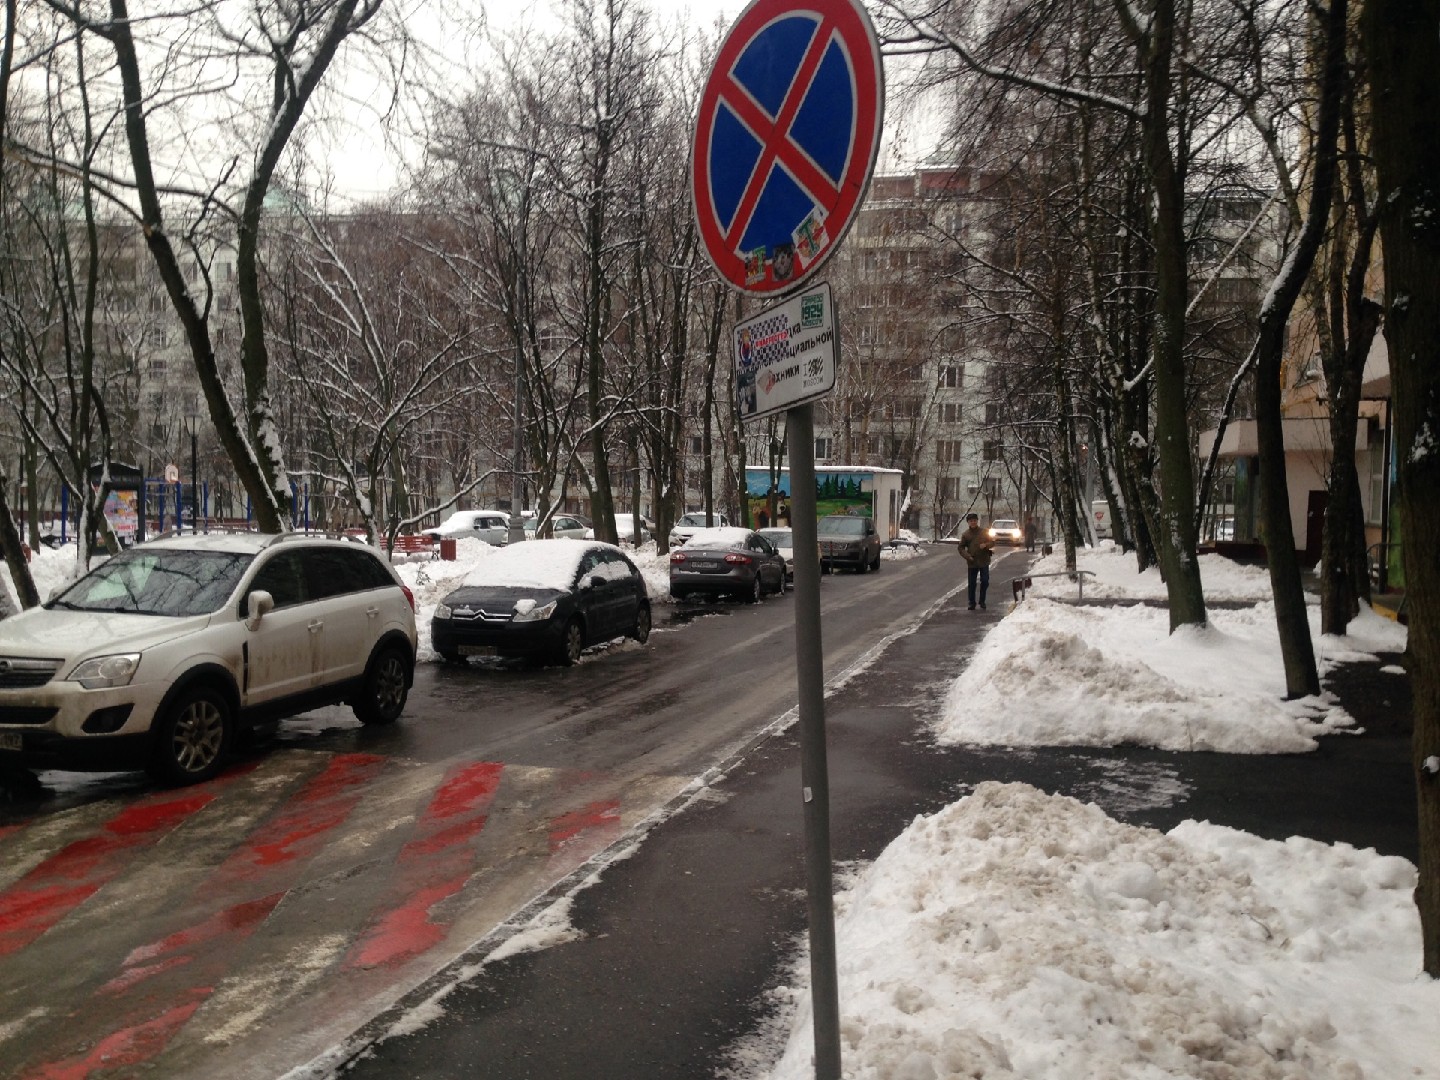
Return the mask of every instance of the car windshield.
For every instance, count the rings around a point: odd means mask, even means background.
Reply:
[[[768,540],[773,546],[784,548],[792,547],[792,530],[783,528],[769,528],[767,529],[759,530],[759,534]]]
[[[219,609],[232,594],[253,558],[253,554],[175,549],[133,549],[106,561],[45,605],[70,610],[123,612],[176,617],[209,614]]]
[[[865,536],[865,519],[861,518],[840,517],[822,519],[819,525],[819,532],[825,535],[848,536]]]
[[[997,519],[992,524],[992,528],[998,529],[1013,530],[1018,528],[1017,521],[1010,519]]]
[[[702,513],[688,513],[682,516],[677,524],[682,526],[697,527],[707,527],[706,514]],[[712,515],[713,524],[717,527],[721,525],[721,516],[717,513]]]

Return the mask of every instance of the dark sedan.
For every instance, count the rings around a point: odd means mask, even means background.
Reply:
[[[454,662],[471,656],[514,655],[546,658],[565,665],[574,664],[586,646],[626,636],[643,643],[649,636],[652,615],[643,579],[631,560],[615,546],[592,541],[558,539],[541,544],[515,545],[497,550],[437,605],[431,626],[433,647],[445,661]]]
[[[732,595],[758,603],[766,592],[781,593],[785,586],[785,560],[771,543],[757,533],[740,527],[722,527],[702,530],[689,539],[683,546],[672,551],[669,564],[671,594],[677,601],[697,594]]]

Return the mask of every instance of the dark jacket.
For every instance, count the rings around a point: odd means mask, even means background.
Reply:
[[[967,529],[960,537],[958,548],[960,554],[970,565],[978,567],[989,565],[992,557],[994,542],[989,536],[987,531],[977,525]]]

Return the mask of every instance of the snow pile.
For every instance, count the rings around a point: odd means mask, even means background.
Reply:
[[[1077,552],[1076,570],[1091,572],[1084,578],[1083,589],[1085,598],[1120,598],[1162,600],[1166,598],[1166,587],[1156,566],[1137,574],[1135,554],[1123,552],[1113,541],[1102,541],[1098,548],[1084,548]],[[1272,595],[1267,567],[1242,564],[1217,554],[1201,554],[1198,559],[1205,598],[1210,601],[1267,600]],[[1042,557],[1029,569],[1033,584],[1030,591],[1032,596],[1072,598],[1077,595],[1077,585],[1067,577],[1040,577],[1035,575],[1060,574],[1065,571],[1064,548],[1056,548],[1050,555]]]
[[[1021,603],[990,632],[954,683],[935,727],[941,742],[1015,746],[1062,745],[1109,746],[1127,744],[1169,749],[1253,753],[1299,752],[1315,749],[1315,736],[1349,728],[1354,722],[1328,695],[1287,702],[1273,604],[1267,601],[1241,610],[1211,610],[1209,626],[1170,633],[1168,611],[1149,607],[1085,607],[1032,598]],[[1364,650],[1404,650],[1405,629],[1366,610],[1344,638],[1318,636],[1318,609],[1310,610],[1322,673],[1336,662],[1369,656]]]
[[[1167,834],[1117,823],[1095,807],[1019,785],[986,784],[956,804],[916,822],[880,856],[858,887],[844,898],[838,937],[843,1064],[851,1080],[939,1080],[945,1078],[1179,1077],[1296,1080],[1435,1076],[1440,1056],[1440,984],[1419,977],[1419,925],[1412,899],[1415,873],[1407,860],[1297,839],[1280,843],[1192,821]],[[772,1080],[799,1080],[813,1075],[811,1016],[801,1008],[787,1049]]]
[[[42,602],[50,597],[54,592],[78,578],[82,572],[77,560],[77,547],[72,544],[53,549],[42,545],[33,551],[30,566],[31,575]],[[4,560],[0,558],[0,579],[12,600],[18,602],[18,596],[10,570]],[[96,566],[102,560],[98,556],[91,564]]]

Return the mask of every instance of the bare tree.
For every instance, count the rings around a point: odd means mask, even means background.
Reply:
[[[329,0],[303,5],[259,3],[236,18],[236,9],[220,3],[181,6],[134,19],[125,0],[110,0],[108,17],[101,17],[90,5],[50,0],[47,5],[83,33],[107,41],[113,52],[120,92],[111,99],[122,116],[128,175],[108,177],[108,197],[114,205],[130,209],[181,323],[215,431],[253,503],[259,526],[269,532],[287,527],[286,466],[272,399],[261,281],[261,230],[267,196],[296,128],[342,45],[366,31],[380,10],[381,0]],[[237,239],[237,288],[243,333],[240,360],[242,383],[239,401],[232,399],[217,356],[212,325],[214,290],[207,271],[200,291],[193,288],[186,267],[206,268],[218,234],[233,231]],[[266,103],[249,120],[254,145],[242,155],[209,157],[200,148],[201,160],[165,160],[155,141],[187,131],[203,110],[222,111],[256,86],[265,87]],[[191,166],[209,179],[198,186],[178,178]],[[246,138],[232,129],[231,140]]]
[[[1368,0],[1360,21],[1370,83],[1371,150],[1376,164],[1385,278],[1385,331],[1393,380],[1396,430],[1395,455],[1410,624],[1407,664],[1413,686],[1414,760],[1418,802],[1420,874],[1415,896],[1421,919],[1424,971],[1440,979],[1440,561],[1432,539],[1440,528],[1440,367],[1434,361],[1440,350],[1440,213],[1435,180],[1440,174],[1440,80],[1440,0]]]
[[[445,242],[432,228],[408,237],[426,224],[407,215],[369,211],[323,222],[304,214],[305,231],[283,262],[272,252],[272,269],[285,272],[268,291],[282,309],[280,338],[286,349],[282,365],[295,400],[305,402],[303,427],[310,433],[315,475],[334,487],[358,518],[371,543],[382,537],[389,546],[401,529],[452,505],[489,478],[499,439],[509,434],[486,426],[482,419],[495,413],[494,356],[484,346],[487,326],[472,319],[430,250]],[[422,451],[445,429],[458,426],[467,432],[469,447],[458,463],[455,487],[442,499],[428,501],[410,480]]]

